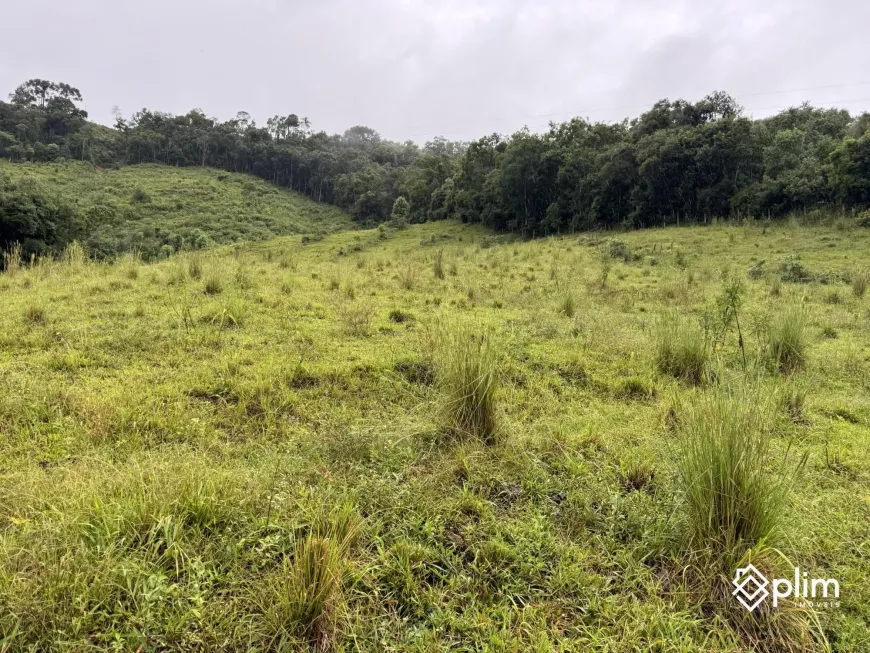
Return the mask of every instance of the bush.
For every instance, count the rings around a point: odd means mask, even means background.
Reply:
[[[806,314],[800,306],[792,306],[776,314],[766,327],[766,340],[764,352],[768,366],[783,373],[791,373],[803,367],[806,362],[807,339],[806,330]]]
[[[684,319],[672,312],[661,318],[656,332],[655,359],[659,371],[692,384],[699,384],[707,377],[710,355],[709,343],[699,324]]]
[[[765,260],[760,260],[754,264],[748,271],[747,275],[750,280],[757,280],[761,278],[764,272]]]
[[[780,277],[783,282],[798,283],[807,283],[813,280],[813,276],[802,263],[798,256],[789,256],[781,263],[779,269]]]
[[[444,418],[447,426],[456,436],[477,438],[489,444],[494,443],[499,435],[499,428],[495,397],[498,385],[495,350],[490,333],[478,333],[463,327],[451,328],[446,326],[441,328],[438,340],[440,363],[438,370],[438,381],[443,397]]]
[[[709,547],[725,553],[775,542],[780,533],[789,485],[784,475],[785,465],[777,466],[773,460],[768,427],[768,410],[759,397],[749,393],[731,394],[724,390],[717,390],[681,410],[678,426],[678,466],[680,483],[686,500],[691,540],[696,547]],[[806,458],[792,468],[792,473],[799,472]],[[783,470],[778,473],[767,471],[776,468]]]
[[[151,202],[151,197],[145,190],[138,186],[134,191],[131,197],[131,203],[137,203],[142,204]]]
[[[611,239],[607,245],[607,252],[609,257],[613,259],[620,259],[628,263],[632,257],[630,249],[627,243],[616,239]]]

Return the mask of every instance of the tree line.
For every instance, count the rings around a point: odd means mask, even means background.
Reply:
[[[655,226],[738,216],[772,217],[821,208],[860,210],[870,207],[870,113],[852,117],[847,110],[800,105],[763,119],[748,118],[736,100],[724,92],[715,92],[697,102],[661,100],[637,118],[614,123],[593,122],[580,118],[552,124],[544,134],[523,129],[509,136],[492,134],[467,143],[438,138],[421,145],[384,139],[373,129],[359,125],[337,135],[313,130],[309,119],[292,114],[274,116],[261,125],[244,111],[226,122],[211,118],[198,109],[181,116],[144,109],[125,119],[118,111],[113,129],[89,122],[78,89],[62,83],[32,79],[18,87],[0,107],[0,155],[15,161],[85,160],[104,167],[148,163],[182,166],[208,166],[250,174],[345,209],[361,224],[375,224],[391,219],[395,203],[401,198],[401,215],[410,222],[454,218],[531,236],[594,228]]]

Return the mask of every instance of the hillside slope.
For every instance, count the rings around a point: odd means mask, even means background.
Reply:
[[[200,249],[215,243],[263,240],[279,235],[327,233],[351,226],[350,218],[336,207],[317,203],[300,194],[271,185],[253,176],[229,173],[208,168],[178,168],[161,165],[139,165],[106,170],[86,163],[11,163],[0,160],[0,178],[5,175],[13,184],[31,187],[74,209],[78,220],[84,224],[84,243],[92,254],[103,256],[136,249],[149,259],[180,249]]]
[[[444,221],[400,230],[347,231],[305,244],[300,236],[180,255],[145,265],[130,256],[106,266],[69,258],[0,275],[5,305],[0,324],[0,650],[305,650],[315,636],[326,650],[397,651],[472,650],[824,651],[817,638],[794,643],[784,625],[770,635],[762,610],[757,623],[769,646],[757,647],[731,623],[730,568],[700,584],[685,572],[695,558],[684,547],[690,522],[675,461],[677,438],[696,404],[728,384],[757,383],[769,409],[771,469],[791,447],[809,456],[784,518],[781,550],[810,574],[836,578],[842,586],[841,606],[819,612],[834,651],[862,651],[869,636],[870,506],[868,294],[843,280],[865,266],[870,230],[781,224],[647,230],[606,239],[597,234],[522,242]],[[478,329],[496,349],[498,441],[488,445],[444,430],[445,362],[451,353],[438,335]],[[662,315],[679,315],[689,325],[715,310],[729,284],[723,278],[740,280],[743,353],[733,324],[708,352],[717,377],[697,387],[663,370],[657,358]],[[307,629],[296,579],[303,573],[299,542],[318,543],[325,519],[339,531],[346,505],[356,514],[357,538],[338,550],[340,588],[327,583],[328,606],[316,630]],[[768,326],[797,307],[804,313],[805,365],[785,376],[766,359]],[[776,575],[789,578],[789,567],[774,557]]]

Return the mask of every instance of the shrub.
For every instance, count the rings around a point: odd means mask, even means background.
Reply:
[[[754,264],[748,271],[747,275],[750,280],[757,280],[761,278],[764,272],[765,260],[760,260]]]
[[[632,258],[629,246],[623,241],[615,239],[611,239],[607,245],[607,253],[610,258],[615,259],[620,259],[628,263]]]
[[[813,280],[813,276],[797,256],[789,256],[781,263],[779,269],[780,277],[783,282],[800,283],[807,283]]]
[[[438,343],[440,358],[438,372],[438,380],[444,402],[443,406],[446,425],[456,436],[477,438],[489,444],[494,443],[499,435],[499,428],[495,397],[498,386],[495,349],[492,343],[492,337],[488,332],[477,333],[468,328],[443,326],[439,334]]]
[[[660,319],[656,333],[655,358],[659,371],[693,384],[700,384],[708,374],[710,352],[709,344],[701,326],[674,313],[668,313]]]
[[[151,197],[145,190],[138,186],[134,191],[131,197],[131,203],[137,203],[142,204],[151,202]]]
[[[680,484],[685,495],[691,541],[697,546],[708,547],[726,553],[742,548],[751,548],[761,543],[772,544],[780,534],[789,485],[785,464],[778,466],[773,459],[768,428],[768,410],[759,396],[746,391],[735,395],[720,389],[681,409],[678,425],[678,465]],[[790,475],[799,471],[805,462],[805,458],[790,471]]]
[[[774,315],[767,326],[764,352],[768,366],[783,373],[790,373],[804,367],[806,360],[807,339],[806,330],[806,314],[800,306],[794,305]]]

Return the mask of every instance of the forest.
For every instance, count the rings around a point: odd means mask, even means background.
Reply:
[[[143,108],[127,119],[117,110],[114,129],[90,122],[79,90],[67,84],[35,79],[21,84],[0,107],[0,156],[15,162],[87,161],[101,168],[153,163],[175,166],[208,166],[252,175],[344,209],[360,224],[369,226],[389,220],[415,223],[452,218],[530,237],[603,228],[660,226],[734,217],[770,218],[821,209],[856,212],[870,207],[870,113],[852,117],[847,110],[800,105],[759,120],[744,115],[738,100],[723,92],[714,92],[697,102],[661,100],[637,118],[616,123],[593,123],[578,117],[551,127],[540,135],[525,128],[511,135],[492,134],[466,144],[438,137],[422,145],[385,140],[373,129],[358,125],[334,136],[314,129],[307,117],[274,115],[261,125],[245,111],[226,121],[211,118],[198,108],[179,116]],[[23,239],[59,247],[76,228],[69,209],[0,178],[0,241],[8,243]]]

